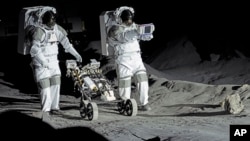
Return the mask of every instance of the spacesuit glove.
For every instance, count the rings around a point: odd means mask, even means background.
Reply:
[[[144,41],[148,41],[152,39],[153,37],[153,35],[151,34],[141,34],[140,37],[140,39]]]
[[[49,64],[45,62],[43,62],[42,65],[42,67],[49,69]]]
[[[82,62],[82,57],[78,54],[76,54],[75,57],[77,61],[78,62]]]
[[[38,54],[35,56],[38,61],[41,65],[41,66],[45,68],[49,68],[49,64],[48,63],[43,55],[44,54]]]
[[[78,52],[72,47],[70,47],[67,51],[71,54],[76,58],[77,62],[82,62],[82,58]]]

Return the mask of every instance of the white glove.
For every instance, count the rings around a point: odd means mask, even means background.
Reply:
[[[77,62],[82,62],[82,58],[78,52],[71,46],[67,51],[71,54],[76,58]]]
[[[49,70],[49,65],[43,54],[40,53],[35,56],[37,58],[35,59],[39,61],[38,62],[43,66],[41,67],[48,68]]]
[[[153,35],[151,34],[141,34],[140,37],[140,39],[144,41],[148,41],[152,39],[153,37]]]
[[[77,61],[78,62],[82,62],[82,57],[78,54],[76,54],[75,57]]]
[[[42,65],[42,67],[49,69],[49,64],[47,62],[43,62]]]

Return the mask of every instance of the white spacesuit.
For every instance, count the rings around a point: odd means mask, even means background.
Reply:
[[[56,24],[55,19],[55,13],[52,11],[48,11],[43,14],[42,20],[42,25],[36,27],[32,36],[33,40],[32,39],[32,44],[30,52],[32,59],[32,64],[34,73],[34,77],[38,85],[38,89],[40,93],[41,98],[42,112],[49,112],[52,110],[59,110],[59,103],[61,79],[61,72],[59,67],[58,54],[58,43],[62,43],[61,44],[67,53],[68,52],[76,58],[78,62],[83,62],[81,57],[68,40],[66,31],[59,25]]]
[[[119,80],[119,94],[121,98],[125,100],[130,98],[131,92],[131,77],[135,78],[137,86],[140,96],[140,101],[142,105],[142,110],[149,110],[151,109],[148,104],[148,93],[149,87],[147,74],[141,56],[141,52],[139,42],[138,40],[150,40],[153,38],[152,34],[148,34],[144,36],[140,35],[138,31],[138,25],[133,22],[134,11],[133,8],[124,6],[117,9],[115,13],[117,16],[117,23],[110,28],[108,32],[108,42],[110,46],[114,48],[117,75]]]

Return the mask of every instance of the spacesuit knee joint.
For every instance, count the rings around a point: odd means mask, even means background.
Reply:
[[[126,79],[128,78],[124,79],[119,79],[119,88],[127,88],[131,86],[131,79]]]
[[[50,87],[50,82],[49,78],[44,78],[46,79],[39,80],[38,83],[38,87],[42,89],[44,89]]]
[[[51,87],[53,85],[60,85],[61,83],[61,77],[58,75],[51,77],[50,79],[50,83]]]
[[[137,73],[136,76],[136,80],[139,82],[148,81],[148,77],[146,73]]]

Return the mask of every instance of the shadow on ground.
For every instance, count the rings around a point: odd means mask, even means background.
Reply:
[[[54,129],[53,127],[46,123],[41,121],[41,119],[32,117],[25,114],[23,114],[18,111],[11,110],[9,111],[5,111],[0,114],[0,118],[1,138],[10,140],[13,139],[23,140],[50,139],[67,139],[65,138],[76,139],[82,138],[101,141],[108,141],[106,138],[92,130],[86,127],[72,127],[60,129]]]

